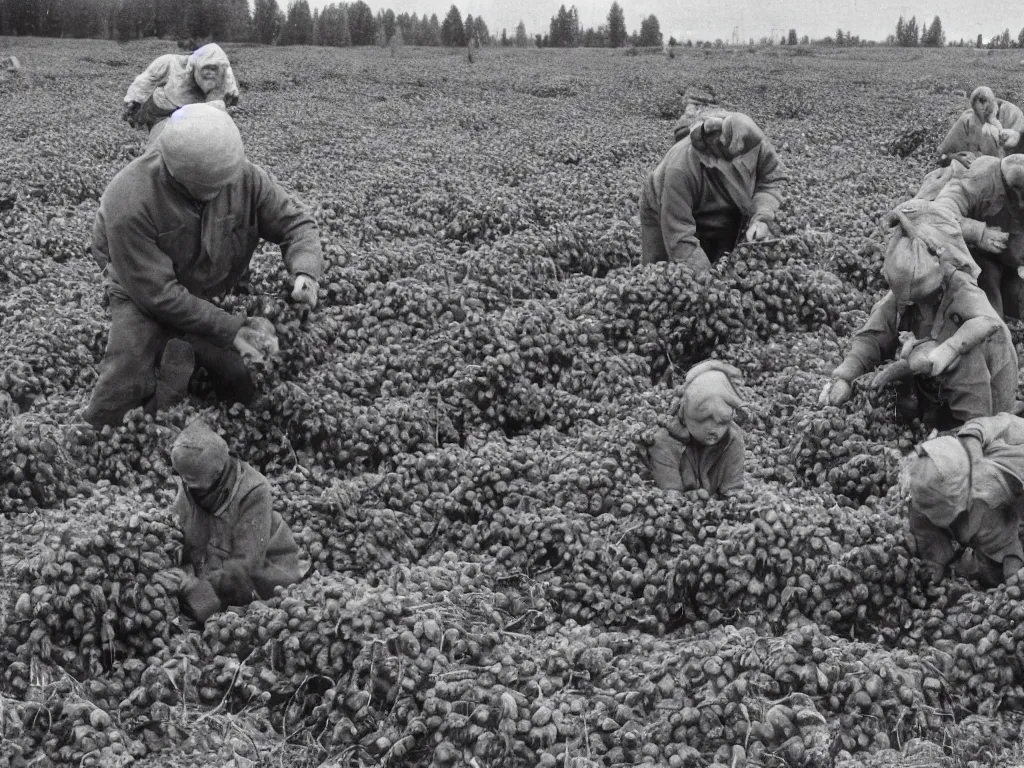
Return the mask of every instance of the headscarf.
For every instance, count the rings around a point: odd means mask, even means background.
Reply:
[[[905,463],[900,478],[901,489],[911,500],[919,512],[924,515],[936,526],[947,527],[968,507],[971,493],[971,463],[966,450],[957,438],[950,436],[942,436],[921,444]]]
[[[975,278],[981,273],[963,240],[959,220],[946,208],[926,200],[914,199],[898,205],[889,218],[894,227],[891,233],[882,269],[883,275],[899,304],[918,303],[934,293],[941,285],[944,278],[954,271],[963,271]]]
[[[701,122],[691,127],[690,134],[692,144],[697,151],[732,160],[759,146],[765,140],[765,135],[758,125],[745,113],[714,110],[704,114]]]
[[[986,122],[998,124],[998,105],[997,100],[992,89],[986,86],[978,86],[972,93],[970,97],[970,102],[972,110],[977,116],[977,105],[979,102],[983,104],[991,104],[991,110],[989,118]]]
[[[218,66],[220,74],[219,83],[210,91],[204,91],[208,95],[213,91],[220,91],[219,97],[223,98],[225,91],[225,82],[230,71],[230,62],[225,52],[216,43],[210,43],[197,49],[188,57],[185,67],[185,75],[198,85],[195,75],[202,67],[210,65]]]
[[[242,167],[245,157],[241,136],[232,119],[224,110],[208,104],[189,104],[175,111],[168,120],[156,143],[167,169],[178,182],[184,184],[194,183],[206,187],[221,187],[233,180]]]
[[[210,489],[222,475],[230,460],[230,456],[227,443],[202,420],[196,420],[186,427],[175,440],[171,452],[172,466],[189,488]]]
[[[704,420],[714,416],[719,422],[731,418],[735,409],[744,404],[735,387],[737,383],[742,383],[742,373],[735,367],[721,361],[707,360],[698,364],[689,370],[684,380],[683,391],[683,401],[679,414],[682,419],[684,413],[697,420]]]

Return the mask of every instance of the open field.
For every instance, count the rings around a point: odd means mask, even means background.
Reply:
[[[1024,704],[1024,599],[1018,582],[985,592],[959,579],[924,594],[894,486],[898,460],[922,434],[891,423],[892,396],[858,394],[848,407],[819,409],[816,394],[881,287],[880,216],[914,193],[938,142],[976,84],[1022,103],[1019,53],[964,50],[692,51],[670,58],[608,51],[483,51],[471,65],[462,51],[226,48],[244,91],[236,116],[252,160],[268,167],[316,212],[328,262],[318,310],[303,320],[289,303],[279,253],[264,245],[245,284],[223,304],[274,319],[282,342],[281,358],[258,378],[264,396],[251,412],[215,405],[200,379],[188,404],[153,419],[137,416],[93,442],[67,430],[94,383],[108,324],[88,237],[103,186],[144,144],[119,118],[121,96],[134,74],[171,44],[0,39],[0,54],[16,53],[26,69],[0,84],[0,766],[274,766],[762,766],[1015,766]],[[726,105],[751,113],[771,136],[792,176],[779,245],[742,249],[699,284],[677,267],[640,267],[636,196],[641,178],[669,146],[679,92],[689,83],[712,85]],[[201,634],[181,629],[176,601],[152,576],[175,560],[181,541],[165,509],[173,495],[168,449],[176,430],[204,408],[235,450],[273,480],[280,506],[318,572],[277,599],[214,617]],[[713,354],[746,373],[747,492],[729,504],[692,496],[675,504],[651,486],[642,453],[688,366]],[[914,152],[904,160],[885,151],[899,138]]]

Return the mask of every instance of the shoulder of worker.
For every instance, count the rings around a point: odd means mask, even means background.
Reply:
[[[1002,412],[991,416],[977,417],[966,422],[957,432],[958,437],[975,437],[983,443],[988,443],[999,438],[1009,445],[1024,445],[1024,419],[1009,413]]]
[[[248,495],[257,489],[264,487],[270,490],[270,481],[258,470],[246,462],[238,459],[239,467],[238,494],[243,497]]]
[[[1024,112],[1014,103],[997,98],[997,103],[998,107],[997,116],[1004,128],[1010,127],[1019,121],[1024,123]]]
[[[108,214],[126,214],[139,208],[139,203],[148,202],[155,195],[163,162],[158,151],[152,147],[119,171],[106,187],[101,197],[101,207],[108,208]]]

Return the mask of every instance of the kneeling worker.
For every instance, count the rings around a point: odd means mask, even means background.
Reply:
[[[243,606],[255,600],[271,598],[276,587],[297,583],[305,573],[292,532],[279,513],[273,509],[270,483],[262,474],[248,464],[229,455],[227,443],[200,420],[184,429],[174,443],[171,454],[172,466],[180,477],[179,492],[173,508],[184,535],[183,564],[186,574],[178,589],[183,609],[201,623],[226,606]]]
[[[215,307],[208,299],[226,294],[246,271],[261,238],[280,244],[283,258],[294,279],[292,299],[315,307],[323,260],[318,230],[312,218],[267,171],[247,161],[238,129],[225,111],[203,103],[177,109],[153,147],[117,174],[102,196],[93,231],[93,254],[104,274],[112,321],[107,347],[84,419],[94,427],[119,424],[127,411],[137,407],[166,408],[183,398],[196,363],[208,370],[217,396],[248,404],[256,393],[242,355],[259,359],[276,344],[276,338],[262,330],[261,321]]]
[[[946,436],[923,442],[910,457],[901,472],[901,488],[910,500],[910,529],[915,537],[928,580],[938,581],[955,558],[954,542],[973,549],[973,564],[963,562],[957,570],[963,575],[977,578],[987,586],[995,586],[1024,568],[1024,552],[1018,531],[1024,509],[1024,420],[1006,413],[970,420],[959,430],[956,437]]]

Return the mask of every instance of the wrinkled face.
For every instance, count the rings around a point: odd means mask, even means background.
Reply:
[[[972,107],[979,120],[983,123],[987,123],[995,113],[996,105],[994,99],[990,98],[986,93],[980,93],[972,102]]]
[[[208,92],[219,86],[222,80],[223,72],[223,65],[215,64],[205,64],[195,70],[194,77],[195,81],[204,92]]]
[[[734,417],[734,411],[730,408],[728,412],[710,413],[702,412],[698,409],[684,408],[683,412],[685,425],[691,437],[699,443],[706,446],[716,445],[723,440]]]

